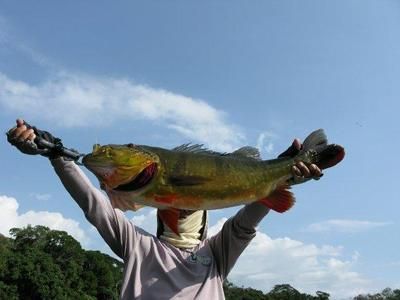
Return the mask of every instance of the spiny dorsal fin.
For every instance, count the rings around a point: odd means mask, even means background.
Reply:
[[[172,151],[182,152],[186,152],[199,154],[218,155],[216,156],[227,155],[224,153],[222,153],[210,150],[206,148],[205,149],[203,144],[192,144],[188,143],[179,146],[172,149]]]
[[[257,148],[249,146],[245,146],[239,149],[238,149],[230,154],[231,155],[243,157],[250,158],[258,160],[261,160],[261,156],[259,151]]]

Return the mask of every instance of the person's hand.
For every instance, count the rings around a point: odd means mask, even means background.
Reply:
[[[12,145],[18,148],[21,152],[26,154],[33,155],[41,154],[44,152],[40,149],[39,149],[34,141],[36,137],[36,135],[33,128],[29,128],[25,124],[24,120],[20,119],[17,119],[16,126],[12,128],[6,133],[8,142]]]
[[[48,132],[40,130],[27,124],[21,119],[17,119],[16,126],[12,128],[6,133],[8,142],[19,149],[23,153],[31,155],[41,155],[52,159],[57,157],[58,155],[57,151],[53,149],[45,149],[36,143],[35,142],[36,137],[51,143],[54,144],[60,143],[62,141],[60,139],[56,138]]]
[[[313,164],[306,164],[300,161],[299,160],[292,168],[293,180],[292,184],[300,183],[306,181],[310,179],[316,179],[316,180],[320,179],[323,175],[322,171],[317,165]],[[295,139],[290,147],[285,151],[278,156],[279,158],[286,157],[294,157],[299,153],[302,148],[302,144],[299,139]]]

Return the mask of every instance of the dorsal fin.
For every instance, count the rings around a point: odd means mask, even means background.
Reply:
[[[260,151],[257,148],[249,146],[244,146],[231,153],[230,155],[238,156],[243,157],[250,158],[258,160],[262,160],[261,159]]]
[[[226,153],[222,153],[210,150],[206,148],[205,148],[203,144],[192,144],[188,143],[179,146],[172,149],[172,151],[182,152],[186,152],[200,154],[216,155],[217,156],[226,155]]]

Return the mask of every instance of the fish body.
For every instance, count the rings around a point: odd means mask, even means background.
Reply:
[[[83,159],[83,164],[96,175],[104,189],[110,198],[114,207],[125,210],[130,209],[135,210],[142,206],[150,206],[162,209],[208,210],[228,207],[260,201],[272,209],[282,213],[287,210],[294,204],[294,198],[287,183],[292,176],[292,167],[298,161],[302,161],[308,164],[314,163],[323,168],[329,167],[336,164],[343,159],[344,151],[342,147],[337,145],[328,145],[326,137],[323,130],[316,130],[304,142],[302,151],[295,157],[269,160],[261,160],[258,152],[255,148],[244,147],[232,153],[222,154],[207,150],[198,145],[184,145],[171,150],[155,147],[131,144],[123,145],[95,145],[92,153],[87,155]]]
[[[154,176],[149,184],[137,189],[122,191],[108,186],[106,190],[110,197],[118,202],[128,203],[130,201],[140,204],[161,208],[172,207],[180,209],[193,210],[206,209],[204,210],[223,208],[252,202],[264,198],[279,185],[291,177],[290,169],[293,164],[293,159],[284,159],[272,161],[260,161],[253,158],[230,155],[222,155],[207,153],[195,153],[157,148],[146,146],[134,146],[140,149],[150,151],[159,157]]]

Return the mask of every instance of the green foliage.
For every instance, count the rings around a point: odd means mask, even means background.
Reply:
[[[64,231],[51,230],[43,226],[29,226],[22,229],[16,228],[10,229],[11,239],[0,236],[0,299],[118,299],[122,272],[122,263],[100,252],[88,251],[83,250],[78,242]]]
[[[241,288],[236,286],[227,280],[225,280],[224,283],[224,290],[225,298],[228,300],[265,300],[270,299],[261,291],[250,288]]]
[[[274,286],[272,290],[265,294],[261,291],[249,288],[241,288],[236,286],[227,280],[224,283],[224,288],[225,296],[227,300],[275,300],[329,300],[331,296],[327,293],[322,291],[317,291],[315,296],[299,292],[294,288],[288,284],[282,284]],[[354,300],[400,300],[400,289],[393,290],[389,288],[385,288],[382,292],[375,294],[358,295],[352,299]]]
[[[265,294],[261,291],[250,288],[240,288],[226,280],[224,283],[224,288],[225,296],[227,300],[254,300],[252,299],[261,300],[329,300],[329,294],[324,292],[318,291],[316,292],[316,296],[309,295],[298,291],[294,288],[288,284],[282,284],[274,286],[270,292]]]
[[[382,292],[375,294],[373,294],[359,295],[353,298],[353,300],[400,300],[400,289],[397,289],[393,290],[389,288],[385,288]]]

